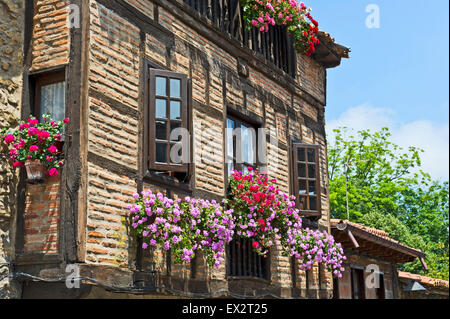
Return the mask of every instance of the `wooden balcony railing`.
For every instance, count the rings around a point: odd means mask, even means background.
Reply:
[[[255,28],[247,31],[243,15],[243,11],[238,0],[184,0],[185,4],[197,12],[204,18],[208,19],[219,30],[228,34],[233,38],[252,50],[264,57],[268,61],[272,63],[289,75],[294,78],[296,74],[296,52],[294,46],[292,37],[283,26],[275,26],[269,28],[269,32],[265,33],[261,32]]]

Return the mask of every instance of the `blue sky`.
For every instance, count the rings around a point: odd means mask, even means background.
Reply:
[[[447,0],[418,1],[414,0],[373,0],[369,1],[357,0],[336,1],[332,0],[305,0],[305,4],[313,9],[312,14],[319,21],[321,29],[331,34],[337,42],[352,48],[351,58],[342,62],[341,66],[328,71],[328,90],[327,121],[329,130],[336,126],[345,125],[356,129],[369,128],[375,130],[387,125],[392,130],[394,142],[404,147],[411,145],[421,147],[426,151],[423,157],[423,166],[435,179],[448,180],[449,148],[448,127],[449,119],[449,4]],[[371,4],[378,5],[380,12],[380,28],[366,28],[367,15],[366,7]]]

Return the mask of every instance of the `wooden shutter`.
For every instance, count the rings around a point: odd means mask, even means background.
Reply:
[[[320,179],[319,152],[319,146],[306,144],[294,143],[292,148],[293,152],[292,157],[293,161],[292,170],[292,182],[294,193],[297,199],[296,198],[297,207],[304,216],[321,216],[321,202]]]
[[[189,130],[189,122],[188,83],[186,75],[158,69],[150,69],[149,102],[149,121],[148,125],[149,139],[148,155],[149,161],[149,168],[153,170],[179,172],[188,172],[189,165],[187,162],[181,163],[173,163],[170,157],[170,153],[174,145],[179,144],[180,140],[171,140],[170,135],[173,129],[180,127]],[[189,152],[188,158],[190,158],[191,147],[190,138],[186,137],[189,144],[189,148],[182,151]]]

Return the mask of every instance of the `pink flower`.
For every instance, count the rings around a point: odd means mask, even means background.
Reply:
[[[58,150],[58,149],[55,145],[51,145],[48,149],[49,152],[53,154],[57,152]]]
[[[29,128],[30,127],[29,123],[25,123],[20,125],[19,124],[19,128],[21,131],[25,129],[25,128]]]
[[[28,135],[31,136],[36,135],[39,131],[37,128],[33,127],[32,127],[28,129]]]
[[[17,161],[13,163],[13,167],[15,168],[23,166],[23,163],[19,161]]]
[[[38,138],[44,140],[48,139],[50,137],[50,133],[47,131],[41,131],[37,133]]]
[[[66,124],[70,122],[70,119],[68,118],[66,118],[62,121]]]
[[[256,241],[252,243],[252,247],[256,249],[260,248],[259,247],[259,243]]]
[[[30,145],[29,151],[32,152],[37,152],[39,149],[40,148],[36,145],[32,145],[31,147]]]
[[[58,175],[58,170],[56,168],[52,168],[47,172],[48,174],[48,175],[53,177]]]
[[[253,25],[254,26],[256,27],[258,25],[258,21],[253,19],[251,22]]]
[[[11,144],[14,140],[15,139],[13,135],[12,134],[8,134],[5,138],[4,140],[7,144]]]
[[[32,126],[33,126],[39,123],[40,122],[36,119],[30,118],[29,120],[28,118],[28,123]]]
[[[18,155],[18,153],[16,149],[11,149],[9,154],[10,154],[11,157],[14,157]]]

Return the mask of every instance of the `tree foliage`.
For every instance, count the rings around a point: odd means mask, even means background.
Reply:
[[[412,146],[405,150],[390,141],[391,135],[388,128],[373,133],[368,130],[353,132],[344,127],[334,130],[335,137],[334,141],[329,141],[329,171],[331,214],[333,218],[347,219],[387,231],[391,237],[409,246],[424,251],[427,255],[426,259],[430,269],[429,276],[448,280],[449,202],[449,184],[432,180],[429,174],[422,171],[420,156],[423,150]],[[424,274],[421,265],[417,262],[402,265],[400,269]]]

